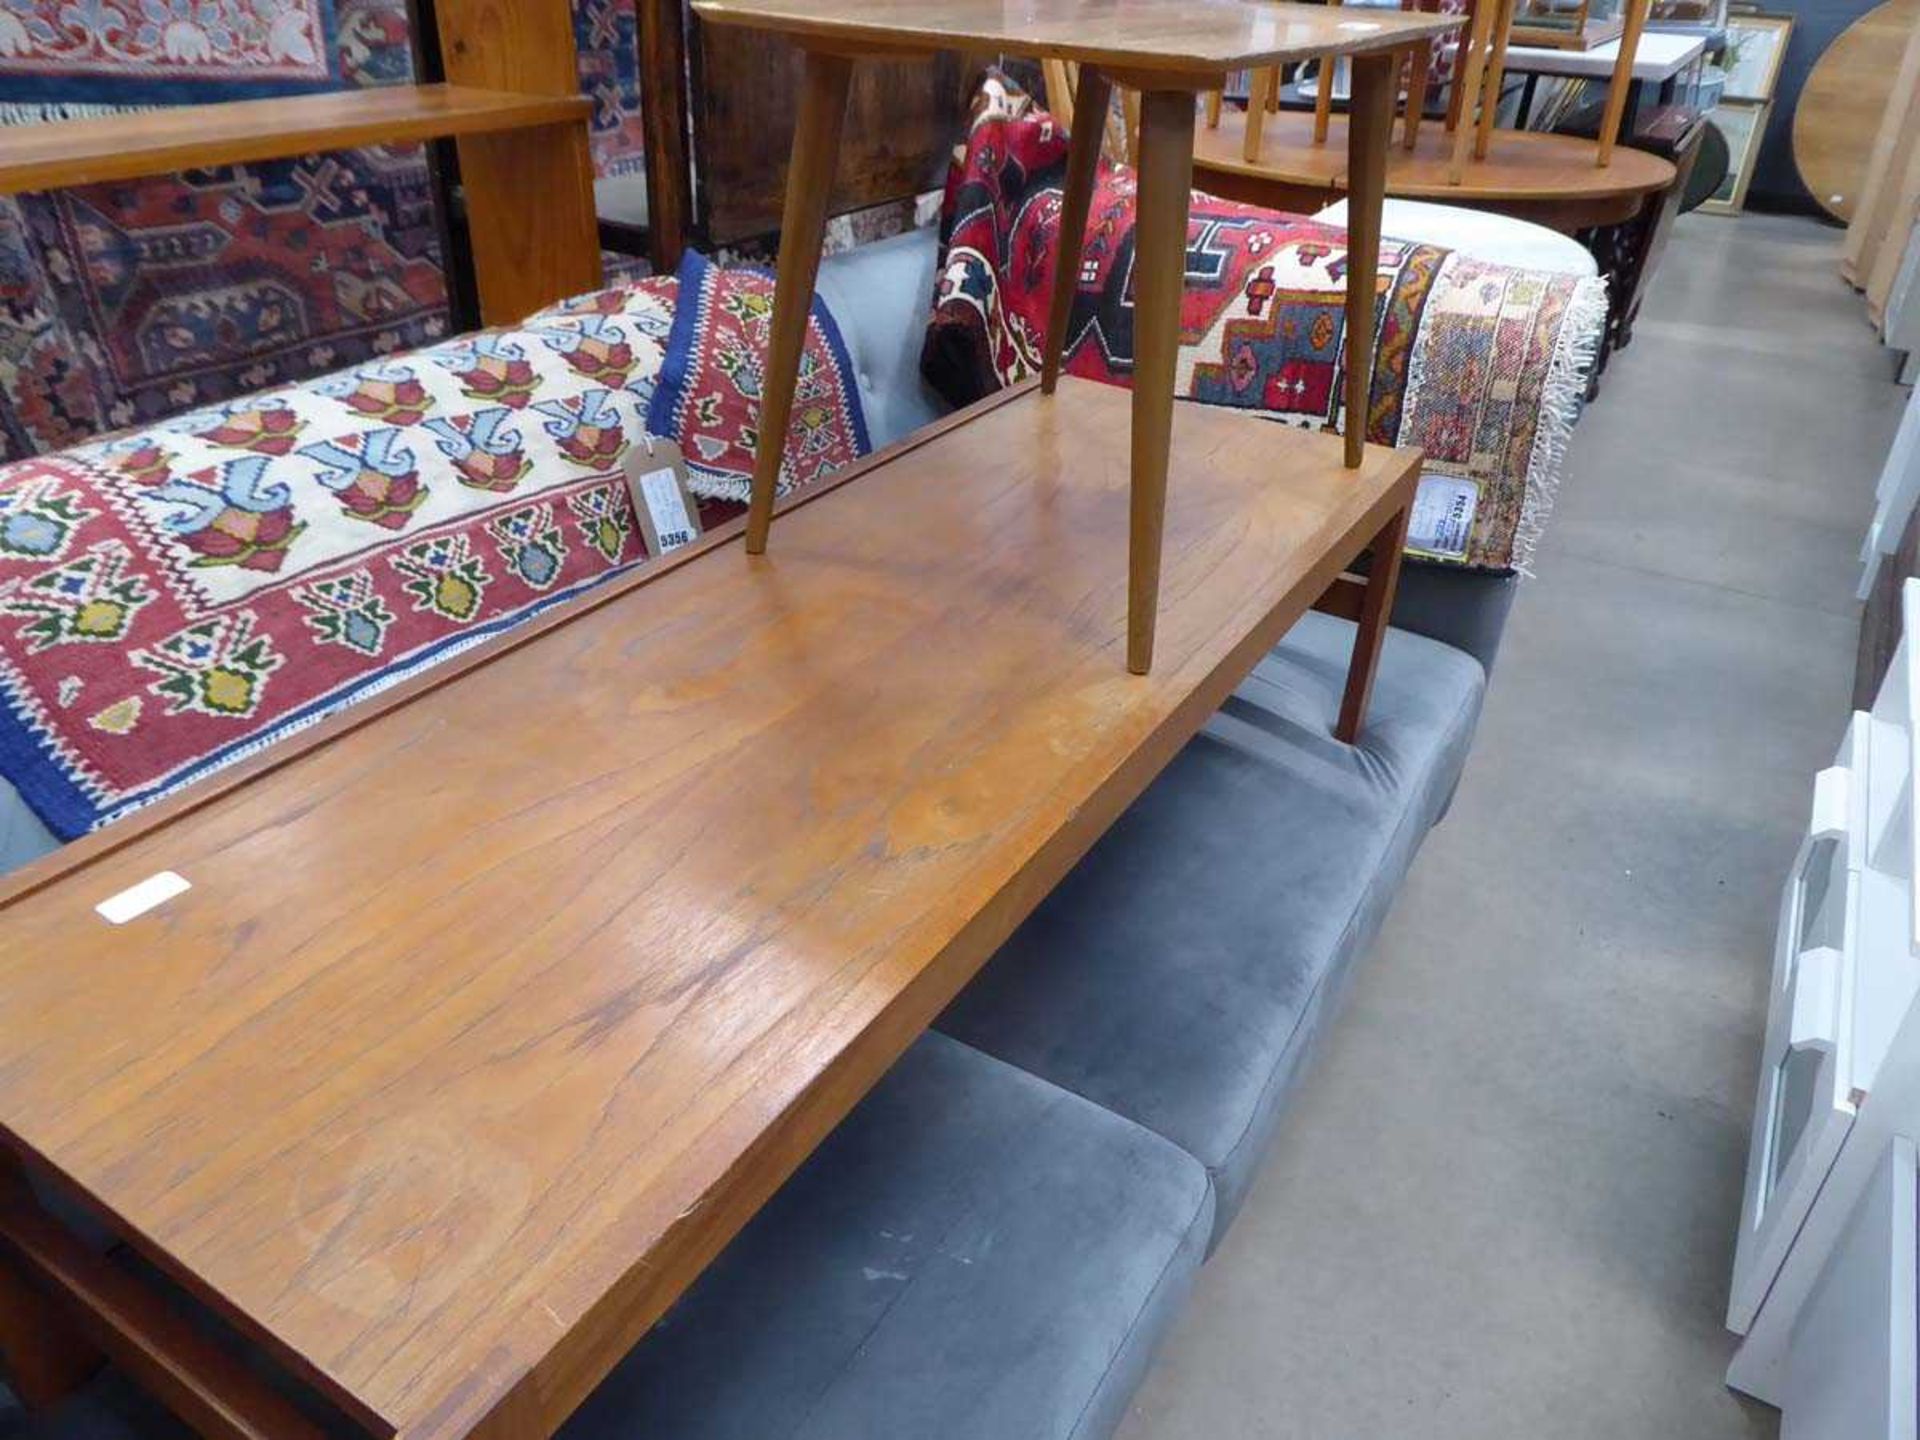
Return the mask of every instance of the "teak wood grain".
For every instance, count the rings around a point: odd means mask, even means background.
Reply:
[[[937,5],[908,0],[695,0],[693,8],[705,22],[787,33],[863,51],[996,50],[1038,59],[1065,59],[1104,67],[1114,79],[1134,83],[1125,73],[1178,75],[1179,86],[1196,92],[1212,87],[1226,71],[1285,60],[1398,48],[1452,32],[1461,22],[1458,16],[1370,10],[1359,16],[1291,0],[1055,0],[1049,4],[1008,5],[999,0],[949,0]]]
[[[1420,456],[1375,447],[1350,471],[1338,442],[1207,407],[1176,406],[1157,665],[1150,678],[1125,674],[1128,394],[1067,378],[1053,397],[1023,393],[786,512],[777,550],[749,562],[733,539],[567,619],[272,770],[18,892],[0,917],[0,1125],[8,1146],[77,1187],[136,1243],[367,1426],[417,1440],[542,1435],[563,1419],[1203,721],[1254,662],[1409,503]],[[185,875],[192,889],[126,925],[108,925],[94,905],[163,868]]]
[[[591,102],[577,94],[530,94],[455,84],[430,84],[188,106],[6,129],[0,136],[0,195],[162,174],[177,170],[297,156],[326,150],[464,136],[567,123],[584,126]]]

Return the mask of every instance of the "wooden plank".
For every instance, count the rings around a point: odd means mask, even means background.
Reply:
[[[8,129],[0,153],[0,194],[11,194],[347,148],[486,134],[567,122],[585,125],[591,103],[576,93],[548,96],[455,84],[404,86],[181,107]]]
[[[141,1281],[77,1240],[41,1210],[17,1171],[0,1168],[0,1251],[47,1293],[59,1295],[69,1314],[122,1369],[207,1440],[322,1440],[321,1431],[239,1360],[203,1336]]]
[[[525,93],[577,96],[580,88],[570,6],[553,0],[434,0],[433,10],[445,74],[451,82]]]
[[[593,193],[588,131],[582,122],[540,129],[462,138],[457,142],[462,184],[467,197],[474,270],[483,320],[490,325],[513,324],[548,304],[600,288],[604,279]]]
[[[138,1244],[302,1374],[413,1440],[551,1426],[568,1413],[1412,493],[1419,456],[1370,446],[1360,472],[1344,469],[1339,442],[1205,406],[1175,407],[1173,453],[1207,457],[1179,474],[1167,505],[1157,663],[1148,678],[1124,674],[1129,394],[1068,377],[1053,398],[1026,392],[785,513],[776,550],[749,562],[733,539],[562,621],[271,771],[27,888],[0,923],[0,1128],[82,1190]],[[160,868],[179,871],[193,888],[127,925],[105,924],[93,905]]]
[[[1099,65],[1125,84],[1127,70],[1179,76],[1180,87],[1199,92],[1229,72],[1264,63],[1401,48],[1419,39],[1439,37],[1460,27],[1460,16],[1369,10],[1364,17],[1352,17],[1326,6],[1286,0],[1129,0],[1123,7],[1108,0],[1060,0],[1044,6],[1008,5],[1001,0],[951,0],[934,7],[917,0],[694,0],[693,9],[706,23],[797,35],[856,48],[913,52],[948,50],[1006,52],[1036,58],[1058,58]]]
[[[698,29],[694,137],[699,156],[701,224],[715,244],[724,244],[773,232],[780,222],[790,148],[799,109],[801,61],[796,43],[782,36],[702,26]],[[952,146],[965,129],[970,72],[958,56],[948,55],[876,61],[856,67],[848,104],[844,146],[828,203],[828,214],[840,214],[940,188]]]
[[[603,280],[587,123],[583,114],[564,123],[515,134],[459,138],[458,153],[482,317],[489,324],[513,324],[541,306],[597,288]],[[450,81],[523,93],[578,97],[579,82],[570,8],[557,0],[435,0],[434,13],[445,73]]]

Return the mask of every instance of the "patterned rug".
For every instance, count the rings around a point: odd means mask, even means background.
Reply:
[[[573,0],[574,29],[583,91],[592,99],[591,140],[596,175],[603,179],[644,173],[644,144],[640,90],[637,11],[635,0]]]
[[[1388,240],[1382,245],[1376,289],[1376,356],[1366,423],[1369,440],[1426,450],[1411,553],[1426,559],[1500,572],[1526,568],[1539,541],[1605,315],[1601,282],[1512,270],[1428,245]],[[1317,428],[1342,420],[1347,255],[1345,230],[1196,193],[1190,216],[1176,393],[1183,398],[1251,410],[1286,423]],[[942,219],[943,258],[923,355],[923,372],[950,402],[963,405],[1039,369],[1047,322],[1067,135],[1032,99],[999,78],[949,176]],[[1066,340],[1068,372],[1120,385],[1132,379],[1133,172],[1111,167],[1097,183]]]
[[[428,341],[446,332],[446,314],[434,212],[423,151],[404,147],[348,152],[0,199],[0,459],[57,449],[93,435]],[[405,80],[412,71],[404,0],[0,0],[0,120],[16,124],[185,99],[212,100]]]
[[[418,146],[346,152],[0,200],[0,460],[58,449],[99,434],[429,342],[447,333],[445,292],[428,170]],[[406,0],[0,0],[0,124],[24,124],[189,100],[214,100],[405,81],[412,73]],[[575,23],[583,87],[593,97],[593,153],[601,176],[643,174],[635,0],[576,0]]]
[[[588,588],[645,557],[619,465],[636,438],[665,353],[674,293],[671,279],[567,303],[511,331],[493,331],[184,415],[151,429],[0,469],[0,771],[61,839],[77,836]]]

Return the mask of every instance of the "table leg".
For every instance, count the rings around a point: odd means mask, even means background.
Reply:
[[[1457,92],[1453,98],[1458,119],[1454,129],[1454,144],[1447,177],[1449,184],[1457,185],[1462,182],[1465,164],[1476,127],[1475,105],[1479,100],[1492,20],[1501,0],[1476,0],[1470,30],[1462,42],[1464,53],[1463,63],[1457,67]]]
[[[1348,252],[1346,322],[1345,463],[1350,469],[1361,465],[1367,428],[1372,371],[1381,219],[1384,199],[1387,151],[1391,141],[1397,59],[1390,53],[1353,56],[1353,94],[1349,109],[1348,210]]]
[[[1265,118],[1269,108],[1268,102],[1278,89],[1278,67],[1260,67],[1254,71],[1243,139],[1243,158],[1250,163],[1258,160]]]
[[[1420,44],[1411,50],[1404,129],[1404,149],[1410,153],[1416,148],[1419,128],[1423,120],[1429,90],[1432,53],[1430,44]]]
[[[1375,536],[1370,546],[1372,560],[1357,626],[1354,649],[1334,735],[1344,744],[1356,743],[1362,727],[1397,586],[1410,517],[1409,508],[1399,509]]]
[[[1632,78],[1632,70],[1639,42],[1649,14],[1651,0],[1627,0],[1624,32],[1620,41],[1620,50],[1610,82],[1597,144],[1597,165],[1603,168],[1609,166],[1628,104],[1630,91],[1637,92],[1638,85]]]
[[[771,331],[763,376],[756,459],[746,533],[746,550],[755,555],[765,551],[822,246],[828,200],[835,172],[853,61],[846,57],[808,50],[785,192]]]
[[[1320,59],[1317,75],[1313,135],[1313,144],[1323,144],[1327,141],[1330,125],[1332,96],[1339,57],[1325,56]],[[1329,0],[1334,4],[1338,4],[1340,0]]]
[[[60,1305],[48,1297],[5,1260],[0,1258],[0,1367],[8,1384],[30,1412],[45,1409],[79,1387],[104,1361],[102,1354],[86,1338]]]
[[[1194,98],[1191,91],[1153,91],[1142,95],[1135,243],[1129,565],[1128,668],[1134,674],[1148,674],[1153,655],[1173,406],[1193,162]]]
[[[1527,128],[1537,91],[1538,74],[1534,72],[1526,72],[1516,117],[1515,128],[1522,130]]]
[[[1075,105],[1082,122],[1073,126],[1061,205],[1055,269],[1043,360],[1041,390],[1050,395],[1056,388],[1066,334],[1078,281],[1085,232],[1104,134],[1104,117],[1108,114],[1111,86],[1105,74],[1089,64],[1080,67]]]
[[[1485,99],[1478,122],[1473,153],[1475,159],[1486,159],[1502,98],[1504,74],[1510,35],[1515,15],[1516,0],[1499,0],[1494,21],[1494,28],[1485,86]]]

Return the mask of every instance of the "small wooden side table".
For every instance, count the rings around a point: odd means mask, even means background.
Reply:
[[[1372,357],[1380,215],[1400,53],[1458,28],[1462,17],[1402,12],[1348,12],[1325,6],[1257,0],[1060,0],[1017,8],[982,0],[693,0],[705,22],[789,33],[805,52],[805,74],[785,198],[771,338],[763,383],[759,452],[747,531],[748,553],[765,551],[838,150],[853,60],[954,49],[1078,62],[1083,113],[1101,114],[1112,83],[1141,91],[1134,295],[1134,342],[1129,550],[1128,670],[1147,674],[1153,655],[1197,96],[1220,87],[1228,72],[1323,56],[1348,55],[1354,58],[1354,100],[1349,130],[1350,258],[1347,297],[1345,465],[1361,466]],[[1041,386],[1049,396],[1055,387],[1100,146],[1101,128],[1082,124],[1073,131]]]

